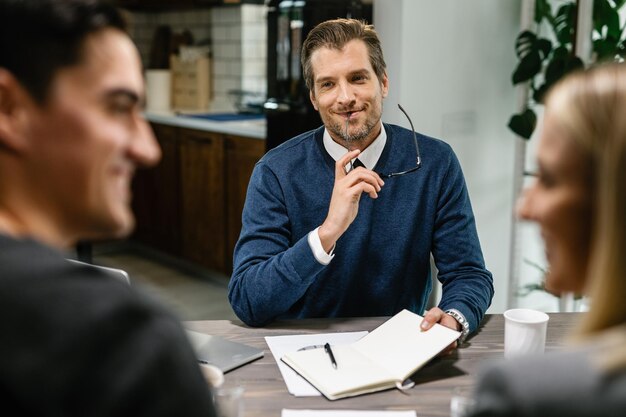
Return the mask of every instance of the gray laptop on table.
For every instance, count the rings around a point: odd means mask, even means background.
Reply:
[[[261,358],[264,354],[263,350],[251,346],[236,342],[229,341],[218,336],[209,335],[189,330],[186,330],[187,336],[196,353],[196,357],[200,362],[215,365],[224,373],[257,359]]]

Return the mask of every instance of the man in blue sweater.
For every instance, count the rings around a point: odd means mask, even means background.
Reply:
[[[324,126],[296,137],[267,153],[256,165],[251,178],[244,210],[242,231],[234,253],[234,270],[229,287],[229,299],[237,316],[248,325],[259,326],[279,318],[343,317],[392,315],[405,308],[422,315],[431,290],[430,255],[434,256],[443,290],[441,304],[425,313],[424,331],[437,322],[466,333],[476,329],[491,301],[493,290],[491,274],[485,268],[469,198],[460,165],[451,148],[445,143],[381,121],[382,101],[389,91],[386,68],[379,40],[372,26],[351,19],[340,19],[321,23],[309,33],[302,50],[303,71],[312,102],[324,122]]]

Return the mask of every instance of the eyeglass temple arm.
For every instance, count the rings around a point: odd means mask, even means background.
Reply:
[[[398,107],[409,121],[413,133],[413,137],[416,149],[416,156],[417,154],[416,160],[417,166],[420,167],[421,165],[421,158],[419,150],[419,148],[415,131],[414,127],[410,118],[406,111],[404,110],[402,106],[398,103]]]

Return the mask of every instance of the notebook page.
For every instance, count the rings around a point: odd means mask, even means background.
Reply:
[[[390,372],[376,364],[349,345],[332,346],[338,369],[333,368],[329,356],[323,348],[288,353],[282,359],[299,373],[305,377],[317,388],[329,397],[341,396],[345,393],[356,389],[360,392],[369,391],[374,387],[378,387],[382,385],[395,386],[395,381]]]
[[[351,345],[357,350],[390,372],[397,380],[403,380],[407,378],[416,370],[425,364],[460,336],[460,332],[453,330],[441,325],[436,325],[428,331],[421,331],[420,325],[424,318],[407,310],[403,310],[374,330],[370,334]]]
[[[368,332],[362,331],[360,332],[348,332],[317,334],[287,335],[281,336],[266,336],[265,340],[275,359],[290,394],[297,396],[319,396],[320,392],[308,383],[308,382],[279,359],[288,353],[297,351],[301,348],[314,345],[322,345],[329,342],[332,346],[352,343],[364,337]]]

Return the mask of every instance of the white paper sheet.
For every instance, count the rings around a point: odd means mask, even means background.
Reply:
[[[416,412],[411,410],[411,411],[366,410],[303,410],[283,409],[282,412],[281,417],[380,417],[416,417]]]
[[[265,339],[276,361],[283,378],[287,386],[289,393],[295,396],[317,396],[321,395],[317,390],[288,366],[279,359],[287,353],[296,351],[301,348],[308,346],[321,345],[328,343],[332,345],[348,344],[356,341],[360,339],[368,333],[367,331],[361,331],[359,332],[327,333],[323,334],[313,334],[278,336],[267,336]]]

